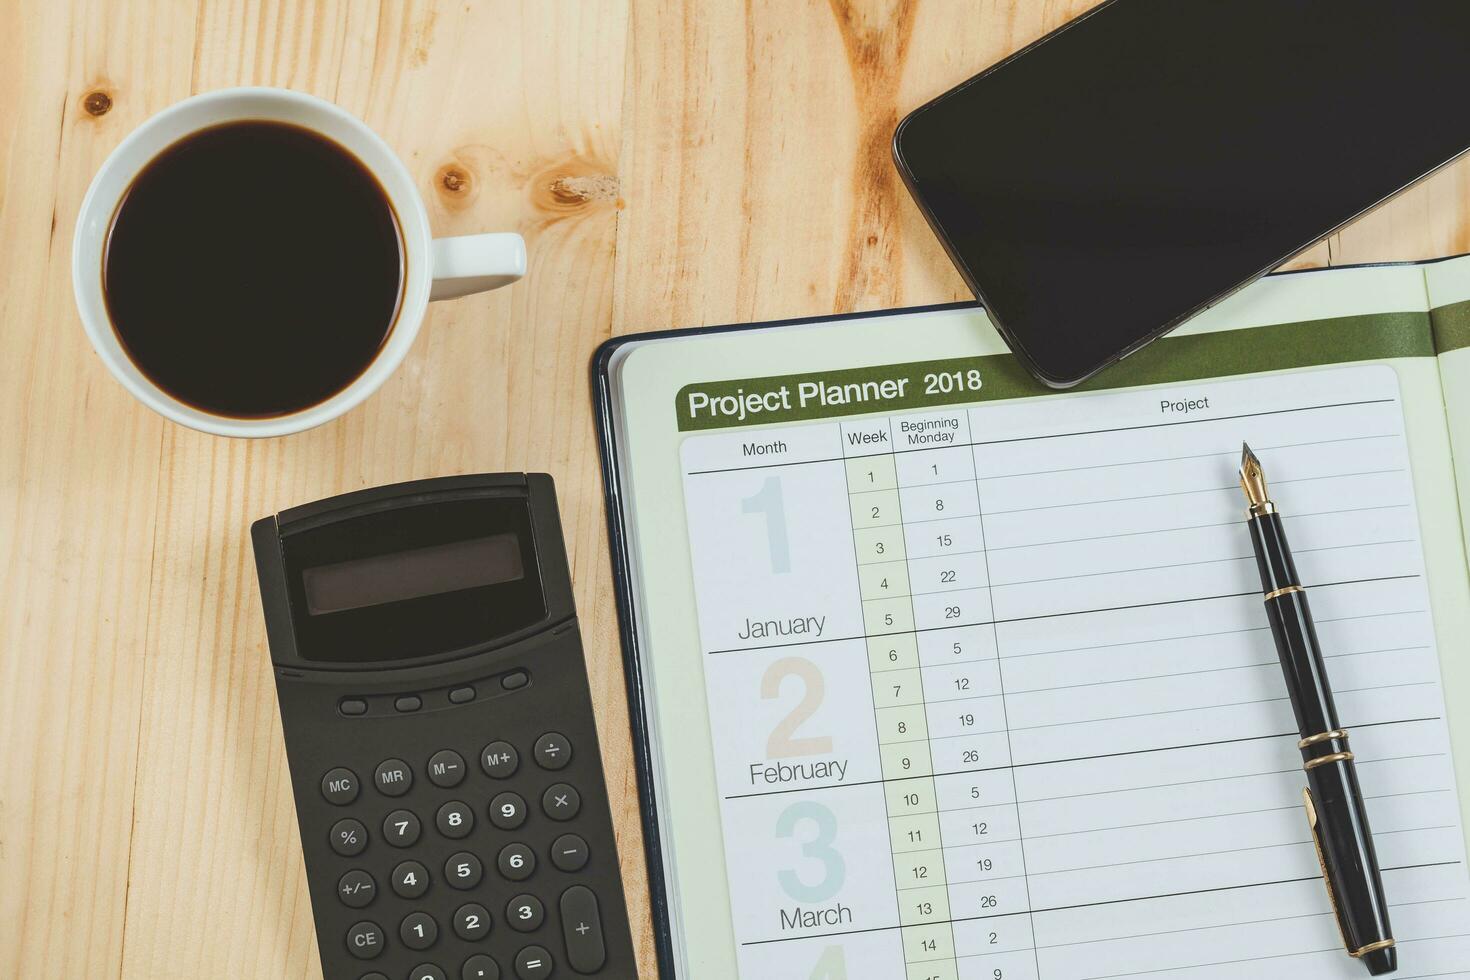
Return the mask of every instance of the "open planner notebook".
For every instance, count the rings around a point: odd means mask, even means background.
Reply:
[[[1367,972],[1343,952],[1304,814],[1298,737],[1264,612],[1235,469],[1244,439],[1262,456],[1309,591],[1344,726],[1350,728],[1398,938],[1401,978],[1470,978],[1470,894],[1464,817],[1470,780],[1470,594],[1462,513],[1470,513],[1470,258],[1420,265],[1368,267],[1268,277],[1076,392],[1052,393],[1026,380],[979,309],[967,306],[630,338],[604,346],[595,365],[613,540],[663,967],[667,975],[705,980],[1102,980],[1139,976],[1167,980],[1357,980]]]

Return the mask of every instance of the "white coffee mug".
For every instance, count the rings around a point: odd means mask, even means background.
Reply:
[[[165,417],[204,432],[237,437],[269,437],[298,432],[332,420],[358,405],[384,383],[406,356],[423,322],[428,302],[496,288],[519,280],[526,271],[525,241],[516,233],[497,233],[433,239],[426,209],[407,169],[386,143],[361,121],[333,103],[285,89],[250,87],[219,90],[186,99],[150,118],[121,142],[95,176],[81,206],[73,241],[72,269],[75,298],[87,336],[109,370],[143,403]],[[138,173],[166,148],[201,129],[240,120],[267,120],[292,124],[315,131],[349,151],[377,178],[399,220],[406,270],[397,318],[377,357],[351,384],[326,400],[290,414],[265,418],[234,418],[212,414],[182,402],[152,382],[130,359],[110,322],[103,294],[102,264],[111,223],[122,198]]]

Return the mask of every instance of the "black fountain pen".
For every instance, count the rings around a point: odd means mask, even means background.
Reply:
[[[1340,725],[1304,589],[1300,584],[1279,513],[1268,497],[1261,463],[1248,446],[1243,445],[1240,480],[1249,504],[1248,521],[1263,586],[1265,606],[1300,733],[1300,749],[1308,785],[1303,791],[1305,807],[1332,907],[1348,954],[1363,961],[1372,976],[1387,974],[1397,970],[1397,960],[1378,863],[1346,731]]]

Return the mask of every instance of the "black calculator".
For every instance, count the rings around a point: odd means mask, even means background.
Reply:
[[[529,980],[589,976],[632,978],[636,970],[585,664],[552,480],[544,474],[501,474],[433,479],[351,493],[284,511],[252,525],[253,544],[325,980]]]

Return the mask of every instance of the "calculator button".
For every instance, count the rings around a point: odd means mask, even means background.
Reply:
[[[366,960],[375,958],[381,954],[384,948],[384,935],[380,927],[369,921],[362,921],[352,926],[347,933],[346,941],[349,952],[357,958]]]
[[[410,980],[447,980],[446,974],[441,968],[433,964],[424,964],[417,967],[408,975]]]
[[[481,752],[481,763],[485,773],[493,778],[501,779],[508,778],[516,772],[519,762],[518,754],[515,748],[506,741],[495,741],[486,746]]]
[[[404,713],[418,711],[422,706],[422,700],[419,696],[410,695],[398,697],[395,701],[394,706],[396,711]]]
[[[531,848],[521,843],[512,843],[504,847],[498,855],[497,864],[500,874],[507,879],[513,881],[521,881],[530,877],[535,870],[536,860],[535,855]]]
[[[359,716],[367,713],[368,706],[364,700],[359,699],[344,699],[339,704],[339,710],[343,715],[352,716]]]
[[[476,689],[470,686],[456,688],[451,690],[448,695],[448,700],[453,704],[462,704],[473,700],[476,695]]]
[[[517,976],[523,980],[544,980],[552,975],[554,963],[547,950],[538,946],[528,946],[520,951],[516,957],[515,965]]]
[[[460,907],[455,913],[453,923],[454,932],[462,939],[468,941],[477,941],[488,935],[491,929],[490,914],[485,907],[476,903],[470,903]]]
[[[389,980],[386,976],[378,972],[375,972],[364,975],[360,980]]]
[[[474,826],[474,813],[468,805],[459,801],[451,801],[441,806],[436,816],[436,822],[439,832],[444,836],[451,839],[461,839],[469,835]]]
[[[490,802],[490,820],[496,827],[505,830],[512,830],[521,826],[526,820],[526,805],[524,800],[519,794],[507,791],[499,794]]]
[[[551,860],[554,866],[564,872],[576,872],[585,867],[588,862],[590,854],[587,842],[577,834],[565,834],[558,838],[551,846]]]
[[[501,972],[495,961],[488,956],[480,954],[469,957],[464,964],[461,971],[461,980],[500,980]]]
[[[515,690],[525,687],[529,681],[528,675],[523,671],[515,671],[504,676],[501,681],[502,687],[506,690]]]
[[[338,892],[341,901],[350,908],[363,908],[370,904],[376,896],[376,883],[370,874],[360,869],[355,869],[346,873],[339,879]]]
[[[467,852],[456,852],[445,863],[445,873],[447,882],[456,889],[467,890],[476,887],[482,879],[483,867],[479,859],[474,855]]]
[[[358,797],[360,786],[357,776],[348,768],[336,767],[327,772],[321,781],[322,794],[327,801],[339,807],[352,803]]]
[[[384,837],[391,846],[402,848],[410,847],[418,841],[421,835],[421,823],[418,817],[411,811],[400,809],[392,812],[385,818],[383,826]]]
[[[359,855],[367,847],[367,831],[362,822],[348,818],[337,821],[330,830],[329,839],[332,850],[339,855],[346,857]]]
[[[400,926],[400,939],[406,947],[419,951],[426,950],[438,940],[438,926],[434,919],[425,912],[413,912],[404,918]]]
[[[544,908],[540,900],[530,895],[518,895],[508,903],[506,916],[508,924],[514,929],[521,932],[530,932],[540,927],[544,920]]]
[[[390,881],[393,892],[402,898],[411,899],[419,898],[427,892],[430,884],[429,874],[425,866],[416,861],[404,861],[393,869]]]
[[[407,763],[397,759],[389,759],[378,765],[375,775],[375,783],[379,791],[386,795],[395,797],[404,795],[411,788],[413,779],[412,772]]]
[[[534,753],[536,761],[544,770],[560,770],[568,764],[571,758],[571,746],[566,737],[558,733],[552,732],[542,735],[535,744]]]
[[[587,974],[599,970],[605,963],[606,953],[597,898],[587,886],[577,885],[566,890],[561,896],[559,908],[568,962],[576,972]]]
[[[459,785],[465,777],[466,769],[463,757],[455,751],[446,749],[436,752],[430,759],[428,765],[428,775],[431,782],[440,788],[451,788]]]
[[[561,821],[569,820],[576,816],[580,809],[580,796],[573,787],[565,783],[557,783],[548,788],[543,795],[542,804],[544,812],[553,819]]]

